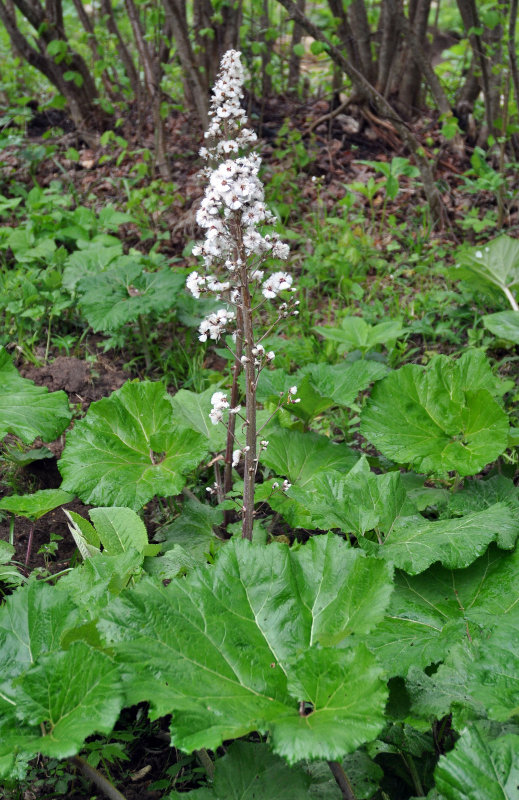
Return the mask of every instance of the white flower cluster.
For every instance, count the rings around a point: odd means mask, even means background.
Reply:
[[[200,154],[204,159],[214,158],[218,159],[231,154],[237,154],[240,150],[254,143],[257,138],[255,132],[244,126],[246,114],[240,103],[243,97],[244,72],[239,51],[229,50],[223,55],[220,67],[220,72],[214,87],[210,113],[212,120],[208,129],[205,134],[206,140],[217,140],[212,147],[201,148]]]
[[[211,399],[212,409],[209,414],[211,421],[215,426],[218,422],[223,421],[223,411],[229,408],[229,403],[227,396],[224,392],[218,391],[213,394]]]
[[[262,294],[267,299],[274,299],[282,290],[291,289],[292,277],[279,271],[263,282],[264,273],[258,266],[266,256],[285,260],[289,253],[288,245],[280,241],[277,234],[262,234],[258,229],[259,225],[275,222],[275,218],[267,208],[264,201],[264,190],[259,175],[261,160],[256,154],[241,155],[256,141],[256,134],[246,126],[246,114],[240,103],[243,96],[244,73],[239,52],[230,49],[222,58],[221,69],[213,91],[210,113],[211,121],[205,136],[209,143],[199,151],[202,157],[216,166],[206,170],[209,180],[195,221],[205,230],[205,240],[193,248],[193,255],[202,257],[206,268],[224,268],[227,274],[223,279],[207,274],[191,273],[186,280],[186,288],[198,299],[202,292],[210,291],[232,304],[239,303],[243,276],[242,269],[247,258],[248,281],[262,283]],[[217,339],[224,332],[226,324],[236,316],[231,312],[222,320],[222,309],[205,320],[200,327],[200,339],[205,342],[208,338]]]
[[[224,309],[219,309],[218,311],[210,314],[207,318],[203,320],[199,327],[199,340],[203,342],[207,341],[208,337],[214,340],[218,340],[223,333],[224,333],[229,322],[235,320],[235,313]]]

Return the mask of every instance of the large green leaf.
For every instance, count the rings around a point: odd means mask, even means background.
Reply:
[[[240,737],[253,730],[270,731],[274,750],[292,762],[305,758],[336,759],[376,736],[382,726],[386,691],[379,666],[360,640],[382,617],[392,587],[387,565],[349,548],[336,537],[317,537],[297,551],[274,545],[266,547],[235,540],[220,551],[215,566],[203,568],[166,586],[145,581],[115,600],[100,625],[104,637],[122,663],[128,676],[127,699],[130,703],[150,700],[154,717],[172,713],[172,741],[177,747],[190,751],[204,746],[215,750],[225,739]],[[310,713],[299,714],[302,701]]]
[[[417,667],[411,666],[406,677],[406,692],[412,703],[411,712],[414,718],[423,718],[430,722],[436,719],[441,719],[450,714],[453,727],[457,730],[463,729],[468,722],[486,717],[485,707],[471,696],[467,688],[469,673],[467,666],[471,669],[473,664],[468,665],[467,650],[472,656],[474,649],[472,643],[468,640],[453,646],[446,659],[431,676]]]
[[[517,800],[519,788],[519,735],[507,734],[491,741],[484,729],[475,724],[465,730],[453,750],[445,756],[441,757],[435,771],[435,783],[444,800]]]
[[[290,482],[303,487],[311,482],[317,473],[332,470],[347,472],[351,469],[358,459],[358,455],[344,444],[336,444],[326,437],[310,432],[305,433],[280,428],[269,433],[269,443],[266,451],[262,454],[261,461],[269,467],[279,476],[286,477]]]
[[[373,382],[381,379],[390,371],[386,365],[377,361],[360,359],[354,362],[345,362],[335,365],[331,365],[323,363],[317,364],[312,364],[302,368],[296,377],[309,375],[314,389],[322,396],[331,398],[334,405],[349,407],[354,403],[359,393],[364,390]]]
[[[405,675],[411,665],[426,666],[434,662],[444,661],[453,646],[470,638],[475,639],[491,629],[502,619],[510,619],[519,600],[519,551],[506,553],[491,545],[487,552],[466,569],[452,570],[436,565],[419,575],[413,577],[397,572],[395,579],[395,590],[385,619],[370,635],[368,643],[391,674]]]
[[[140,552],[144,552],[148,546],[148,537],[145,525],[138,515],[129,508],[121,507],[111,507],[105,508],[101,507],[89,510],[89,514],[100,540],[107,555],[114,555],[126,552],[132,548]]]
[[[126,323],[137,320],[140,315],[163,311],[174,306],[176,296],[185,283],[185,276],[174,272],[167,268],[154,272],[146,272],[141,263],[130,259],[106,270],[100,274],[83,278],[76,287],[81,295],[80,307],[94,331],[109,331],[116,330]]]
[[[41,517],[58,507],[67,503],[74,499],[74,495],[59,489],[48,489],[39,491],[26,495],[11,495],[0,500],[0,509],[8,510],[16,514],[33,520],[37,520]]]
[[[133,579],[141,575],[144,558],[143,553],[134,549],[130,549],[115,555],[108,555],[104,553],[97,553],[86,558],[85,562],[64,576],[60,581],[59,586],[68,593],[75,603],[89,619],[95,619],[99,613],[99,609],[107,605],[115,595],[119,594],[129,583]]]
[[[212,552],[223,544],[223,540],[216,537],[214,529],[223,522],[223,512],[215,507],[202,503],[195,498],[188,498],[184,503],[181,513],[173,522],[161,528],[156,535],[155,539],[163,542],[162,548],[165,552],[176,551],[177,558],[184,559],[184,566],[191,565],[206,560],[205,554]]]
[[[75,607],[66,595],[45,583],[33,580],[8,597],[0,608],[0,697],[5,697],[11,694],[13,679],[38,660],[41,655],[58,649],[65,630],[75,622]]]
[[[31,381],[20,376],[13,364],[5,348],[0,346],[0,441],[9,433],[17,435],[25,444],[30,444],[38,437],[49,442],[54,440],[65,430],[71,418],[67,396],[63,391],[51,393],[44,387],[37,386]]]
[[[497,503],[505,503],[517,519],[519,515],[519,489],[514,484],[512,480],[502,475],[496,475],[484,480],[478,479],[466,481],[462,489],[450,495],[448,502],[448,509],[451,514],[463,514],[486,509]]]
[[[519,655],[517,651],[517,645],[519,625],[519,614],[509,614],[505,621],[501,621],[488,639],[481,642],[477,651],[477,657],[467,661],[467,671],[466,690],[473,699],[484,706],[490,719],[504,721],[519,714]]]
[[[377,475],[371,472],[366,458],[361,458],[346,475],[334,471],[318,474],[302,488],[297,485],[291,487],[288,493],[290,498],[297,500],[310,516],[314,526],[326,530],[330,528],[338,528],[344,532],[361,536],[368,531],[378,528],[389,535],[397,518],[414,516],[421,520],[414,506],[409,500],[401,482],[399,473],[395,472]]]
[[[226,754],[215,762],[215,775],[213,785],[209,788],[202,788],[186,793],[171,792],[165,800],[256,800],[267,797],[271,800],[301,800],[307,796],[311,778],[300,768],[289,767],[280,757],[273,754],[265,744],[238,741],[233,743],[227,750]]]
[[[519,282],[519,241],[507,235],[502,235],[483,246],[476,246],[469,249],[464,249],[458,253],[458,262],[455,267],[460,271],[459,277],[465,277],[473,274],[477,279],[500,289],[508,298],[511,291]]]
[[[383,776],[383,772],[379,765],[370,758],[364,751],[360,749],[346,756],[342,761],[342,766],[347,775],[357,800],[370,800],[375,794]],[[337,784],[331,773],[329,764],[323,761],[310,763],[307,768],[312,780],[308,797],[312,800],[338,800],[339,794]]]
[[[454,469],[464,476],[477,473],[488,463],[496,459],[507,448],[509,427],[507,416],[492,396],[490,390],[495,383],[485,360],[478,351],[467,351],[457,362],[439,355],[425,368],[410,363],[389,375],[375,386],[362,417],[360,432],[386,456],[402,464],[408,463],[419,471],[444,474]]]
[[[110,733],[122,706],[122,694],[118,668],[109,657],[81,642],[75,642],[65,651],[57,651],[41,657],[38,664],[31,668],[15,682],[16,716],[25,724],[35,727],[34,736],[21,738],[15,733],[11,738],[14,746],[31,755],[42,754],[62,758],[73,755],[78,752],[86,738],[95,733]],[[46,736],[36,735],[41,724],[46,730]]]
[[[211,387],[204,392],[199,393],[181,389],[171,399],[177,420],[186,427],[191,428],[204,436],[209,441],[209,449],[214,452],[219,452],[225,448],[226,436],[226,430],[223,424],[213,425],[208,414],[212,410],[211,399],[215,391],[215,387]]]
[[[347,446],[335,444],[326,437],[310,432],[302,432],[279,428],[269,432],[269,446],[260,459],[279,476],[285,477],[300,489],[307,487],[312,490],[316,476],[332,470],[344,471],[348,472],[357,460],[359,456]],[[256,487],[256,501],[265,501],[293,527],[314,527],[310,512],[294,497],[272,488],[272,484],[280,482],[270,480]]]
[[[144,382],[129,382],[110,396],[92,404],[85,418],[77,422],[69,435],[59,466],[64,479],[62,488],[74,492],[85,502],[100,505],[117,505],[138,509],[155,495],[168,496],[178,494],[184,486],[186,473],[197,466],[207,452],[207,443],[199,433],[178,425],[169,397],[160,383]]]
[[[340,328],[318,326],[313,329],[327,339],[337,342],[341,345],[339,352],[358,350],[365,353],[379,345],[389,347],[393,346],[396,339],[406,333],[399,320],[390,320],[374,325],[368,323],[361,317],[347,316],[342,319]]]
[[[508,311],[500,312],[484,316],[482,320],[485,327],[496,336],[511,342],[515,344],[519,344],[519,311],[509,310]]]
[[[468,566],[485,551],[492,541],[497,541],[499,547],[506,549],[512,548],[519,533],[519,521],[504,503],[497,503],[487,509],[466,515],[460,518],[431,521],[415,518],[410,518],[397,521],[392,530],[385,538],[382,546],[363,540],[359,543],[369,552],[375,552],[393,562],[396,566],[413,575],[422,572],[437,560],[447,567],[456,569]]]
[[[63,286],[70,291],[74,291],[79,281],[87,276],[91,276],[96,275],[106,269],[109,264],[117,259],[123,261],[127,259],[127,256],[123,255],[122,242],[116,244],[108,247],[103,247],[96,243],[85,249],[75,251],[69,255],[65,262],[65,268],[63,274]]]

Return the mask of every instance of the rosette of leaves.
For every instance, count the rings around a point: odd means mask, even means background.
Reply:
[[[338,343],[338,353],[350,352],[357,350],[361,352],[363,357],[370,351],[380,346],[384,346],[389,349],[393,347],[397,339],[406,333],[407,329],[403,327],[400,320],[388,320],[372,326],[361,317],[347,316],[340,321],[340,327],[317,326],[313,329],[326,339]]]
[[[77,283],[77,291],[80,296],[79,305],[93,331],[112,331],[117,330],[127,323],[136,321],[140,316],[164,311],[174,306],[175,298],[184,286],[185,276],[165,267],[156,271],[146,271],[141,262],[132,257],[119,257],[115,266],[110,266],[99,274],[86,276]]]
[[[133,589],[126,590],[108,607],[99,626],[103,640],[123,667],[127,704],[149,701],[153,718],[172,713],[171,732],[173,745],[187,751],[204,747],[214,750],[226,739],[240,737],[252,731],[269,732],[272,749],[292,763],[305,758],[337,759],[375,737],[384,725],[384,708],[387,695],[383,672],[362,641],[383,616],[391,591],[391,567],[352,548],[334,536],[317,537],[296,551],[279,544],[266,547],[240,540],[231,542],[219,552],[215,566],[203,568],[166,586],[144,579]]]
[[[48,442],[52,441],[62,433],[70,422],[71,416],[67,395],[62,391],[49,393],[47,388],[37,386],[31,381],[20,376],[5,348],[0,347],[0,441],[9,433],[15,434],[26,444],[31,444],[38,436]]]
[[[171,727],[174,744],[188,751],[205,746],[214,749],[225,739],[234,738],[255,730],[270,731],[273,749],[288,761],[341,758],[377,736],[383,727],[387,690],[382,669],[363,641],[385,614],[392,588],[391,569],[383,562],[352,549],[334,536],[315,538],[299,550],[232,540],[218,555],[216,561],[165,587],[160,579],[140,578],[132,588],[113,587],[101,594],[90,591],[87,616],[84,612],[85,595],[75,575],[94,562],[103,570],[102,554],[93,555],[54,586],[35,580],[13,594],[0,609],[0,771],[8,774],[17,753],[29,758],[40,752],[60,759],[75,754],[89,735],[110,732],[123,705],[147,697],[155,717],[173,712]],[[286,773],[279,762],[266,756],[251,765],[254,770]],[[97,530],[106,524],[104,509],[96,518]],[[115,552],[127,547],[127,542],[113,541]],[[90,621],[97,617],[101,639]]]
[[[385,456],[400,464],[410,464],[415,470],[443,475],[451,471],[456,471],[463,476],[475,474],[495,459],[507,448],[509,428],[508,417],[494,397],[499,394],[499,386],[482,351],[469,350],[457,361],[438,355],[425,367],[409,364],[392,373],[375,385],[361,419],[361,433]]]
[[[85,502],[103,506],[111,505],[124,506],[137,510],[154,496],[169,496],[178,494],[185,485],[187,473],[196,468],[207,452],[207,441],[201,434],[185,426],[174,413],[170,397],[159,382],[127,382],[109,397],[92,403],[84,419],[78,421],[67,438],[67,442],[58,466],[64,479],[62,488],[73,492]]]

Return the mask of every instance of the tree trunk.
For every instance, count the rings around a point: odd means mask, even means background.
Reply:
[[[351,81],[358,95],[369,101],[381,116],[390,119],[405,145],[414,157],[420,173],[432,217],[439,225],[443,224],[445,210],[440,195],[436,186],[430,164],[423,152],[421,145],[406,124],[399,116],[384,97],[372,86],[366,78],[321,31],[304,15],[300,12],[293,0],[277,0],[288,12],[291,18],[298,21],[311,36],[325,44],[332,60],[338,64]]]
[[[396,55],[399,49],[401,34],[400,22],[401,18],[399,4],[394,0],[385,0],[381,5],[379,23],[376,39],[379,43],[378,52],[378,67],[375,87],[384,97],[388,98],[393,81],[393,75],[396,62]]]
[[[474,0],[457,0],[459,11],[476,61],[480,69],[481,75],[481,86],[483,90],[485,107],[486,130],[489,134],[493,129],[493,123],[490,98],[491,94],[491,88],[489,72],[489,66],[485,55],[483,42],[481,36],[475,32],[480,26],[479,18]]]
[[[122,37],[116,22],[111,2],[111,0],[101,0],[101,10],[106,22],[107,28],[111,35],[114,36],[117,42],[117,50],[135,98],[139,100],[141,92],[141,84],[131,55]]]
[[[36,41],[38,49],[32,46],[17,26],[16,20],[2,0],[0,0],[0,18],[6,29],[13,45],[25,60],[44,75],[65,98],[72,118],[77,128],[87,135],[88,131],[104,127],[107,122],[106,116],[96,103],[98,96],[94,81],[83,58],[71,49],[65,37],[62,24],[61,6],[57,4],[49,10],[52,16],[51,24],[39,2],[30,4],[22,0],[15,0],[15,4],[27,20],[40,32]],[[47,48],[53,41],[64,41],[66,52],[59,62],[52,56],[48,54]],[[68,72],[75,72],[80,76],[81,86],[63,76]]]
[[[403,75],[399,83],[398,100],[399,107],[406,118],[412,118],[419,111],[418,107],[421,84],[422,71],[425,55],[427,26],[431,3],[431,0],[416,0],[412,18],[410,13],[409,20],[405,20],[405,15],[402,9],[401,14],[407,24],[404,29],[404,49],[402,61]]]
[[[371,34],[364,0],[354,0],[348,7],[348,15],[352,32],[357,44],[362,72],[370,83],[373,83],[374,77],[374,66],[371,51]]]
[[[303,29],[298,22],[294,22],[293,27],[290,50],[289,61],[288,84],[288,91],[293,94],[297,94],[297,88],[299,83],[301,59],[294,51],[295,47],[300,44],[303,36]],[[298,9],[303,13],[305,12],[305,4],[306,0],[296,0]]]
[[[185,5],[182,0],[162,0],[171,18],[178,55],[186,84],[188,101],[196,113],[203,128],[207,128],[208,120],[209,98],[209,88],[200,71],[190,40]]]
[[[165,128],[161,113],[161,95],[160,91],[161,71],[158,55],[153,55],[150,51],[134,0],[124,0],[144,74],[144,80],[152,108],[154,126],[156,159],[161,177],[166,181],[171,181],[171,174],[168,161]]]

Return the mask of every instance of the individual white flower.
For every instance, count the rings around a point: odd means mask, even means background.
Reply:
[[[223,333],[224,333],[229,322],[234,320],[235,316],[234,312],[223,309],[219,309],[218,311],[211,314],[205,319],[201,323],[199,327],[199,341],[206,342],[208,337],[214,340],[218,340]]]
[[[186,280],[186,287],[196,299],[200,298],[201,291],[204,288],[206,280],[203,276],[201,276],[195,271],[188,276]]]
[[[215,426],[218,422],[223,421],[223,411],[229,407],[229,402],[226,393],[219,391],[212,394],[211,403],[213,407],[209,414],[211,421]]]
[[[240,461],[241,455],[241,450],[239,449],[235,449],[237,450],[233,450],[232,457],[232,467],[236,468],[238,465]]]
[[[268,351],[266,355],[267,360],[271,361],[275,358],[275,354],[274,351]]]
[[[283,482],[282,489],[283,491],[287,491],[291,486],[292,485],[286,478]]]
[[[289,245],[280,241],[276,241],[272,248],[272,253],[273,257],[285,260],[288,258],[289,252]]]
[[[293,386],[289,388],[289,393],[292,395],[296,395],[298,390],[297,386]]]
[[[282,291],[290,288],[292,284],[293,280],[292,276],[290,274],[282,272],[276,272],[271,275],[264,281],[262,291],[263,295],[268,299],[274,298]]]
[[[219,294],[226,291],[230,288],[230,282],[221,282],[216,279],[212,276],[208,275],[207,278],[207,288],[211,291]]]
[[[229,407],[229,402],[227,398],[227,394],[221,391],[217,391],[212,395],[211,399],[211,403],[213,407],[221,409]]]

